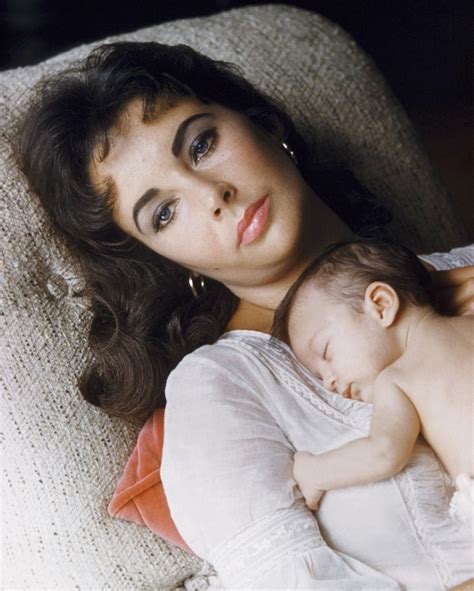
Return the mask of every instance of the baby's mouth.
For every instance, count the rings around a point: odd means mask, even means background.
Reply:
[[[340,394],[345,398],[352,398],[351,388],[351,384],[349,384]]]

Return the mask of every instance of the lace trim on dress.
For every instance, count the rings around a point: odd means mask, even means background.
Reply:
[[[449,515],[449,502],[454,490],[450,479],[442,470],[431,449],[425,444],[420,443],[416,446],[415,451],[406,469],[394,477],[405,502],[406,508],[411,517],[414,529],[426,553],[436,567],[443,584],[448,588],[474,577],[474,565],[472,559],[473,548],[468,530],[465,536],[460,535],[460,528],[469,526],[460,523]]]
[[[301,396],[323,414],[343,424],[358,430],[361,436],[367,435],[372,413],[372,405],[345,398],[326,390],[321,384],[303,365],[299,364],[287,345],[262,333],[251,331],[231,331],[220,338],[219,343],[225,342],[234,344],[240,350],[245,349],[275,376],[277,380],[286,385],[297,395]]]
[[[274,357],[275,365],[271,368],[281,381],[290,387],[292,391],[306,399],[320,411],[341,423],[363,431],[363,435],[367,434],[372,413],[372,405],[359,402],[334,394],[323,387],[319,381],[303,366],[296,361],[286,350],[286,345],[274,341],[263,345],[266,350],[267,355]]]
[[[209,560],[215,567],[224,586],[231,588],[243,588],[247,587],[271,570],[293,556],[325,546],[315,518],[303,505],[297,505],[289,509],[283,509],[264,517],[229,540],[212,553]]]
[[[431,559],[444,586],[448,588],[474,577],[471,534],[460,530],[469,526],[460,523],[449,515],[449,502],[454,489],[450,480],[441,468],[432,451],[426,444],[418,444],[407,468],[392,478],[399,489],[420,544]],[[226,543],[213,555],[211,560],[230,586],[243,586],[284,560],[285,556],[324,546],[316,521],[309,517],[306,510],[300,507],[301,518],[295,512],[299,509],[285,510],[262,521]],[[335,396],[324,389],[295,359],[286,345],[262,333],[251,331],[233,331],[220,338],[241,349],[246,349],[282,382],[313,405],[322,413],[342,423],[367,433],[373,406]],[[436,253],[420,257],[434,265],[437,270],[449,269],[474,264],[474,245],[453,250],[449,253]],[[237,578],[245,572],[245,580]]]
[[[474,576],[472,558],[472,547],[469,533],[462,535],[459,524],[449,515],[448,506],[454,489],[449,478],[440,467],[431,449],[425,445],[418,443],[414,454],[406,469],[394,477],[412,521],[414,529],[421,545],[437,570],[441,581],[448,588]],[[264,335],[238,335],[234,333],[232,340],[238,341],[239,349],[245,348],[255,356],[280,380],[306,399],[322,413],[342,423],[364,431],[369,429],[372,405],[359,403],[336,396],[319,387],[315,380],[311,381],[304,374],[304,368],[298,365],[283,343],[269,339]]]

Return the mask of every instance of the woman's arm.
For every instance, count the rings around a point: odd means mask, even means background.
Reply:
[[[384,479],[397,473],[405,466],[412,454],[414,446],[420,430],[420,424],[417,412],[411,401],[406,395],[389,377],[381,374],[374,384],[374,406],[369,436],[354,440],[339,448],[318,455],[295,453],[294,476],[306,500],[308,507],[316,509],[323,491],[358,484],[364,484]]]
[[[338,553],[329,548],[322,537],[314,514],[306,508],[296,493],[291,471],[293,449],[270,413],[254,393],[258,387],[257,371],[249,372],[248,361],[242,363],[238,351],[228,350],[218,363],[205,356],[208,351],[216,350],[214,345],[187,357],[171,376],[168,384],[162,476],[172,516],[184,539],[197,554],[213,564],[224,587],[260,589],[300,589],[323,588],[329,591],[379,589],[398,589],[398,584],[359,561]]]

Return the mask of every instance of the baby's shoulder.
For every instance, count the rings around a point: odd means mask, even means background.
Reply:
[[[379,376],[380,383],[394,383],[411,398],[433,390],[433,384],[438,387],[451,379],[452,383],[456,382],[461,374],[460,369],[471,362],[474,344],[472,327],[474,318],[468,317],[436,317],[430,322],[419,328],[402,356],[384,370]]]
[[[382,370],[377,377],[375,381],[375,386],[378,388],[392,386],[396,386],[400,387],[401,378],[403,377],[403,361],[401,357],[393,363]]]
[[[412,378],[415,374],[413,368],[417,366],[412,360],[402,356],[393,363],[385,368],[377,377],[374,385],[376,393],[390,392],[404,394],[410,398],[414,386]]]
[[[433,369],[438,365],[448,364],[454,359],[472,353],[473,340],[474,316],[449,317],[436,315],[428,322],[418,330],[405,354],[406,362],[410,362],[413,367],[417,367],[422,360],[423,366]]]

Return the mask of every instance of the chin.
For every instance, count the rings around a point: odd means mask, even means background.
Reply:
[[[298,250],[296,245],[298,244],[298,236],[284,228],[273,227],[263,239],[261,245],[262,249],[261,253],[267,260],[267,265],[272,266],[274,269],[293,265],[297,256]]]

